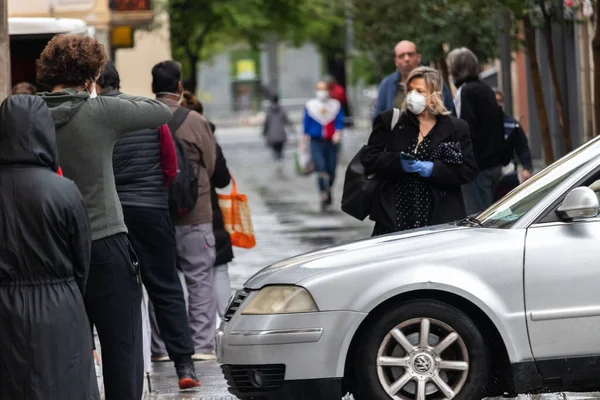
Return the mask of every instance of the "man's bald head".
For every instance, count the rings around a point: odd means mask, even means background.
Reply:
[[[404,79],[417,67],[418,67],[421,61],[421,55],[418,53],[416,45],[412,41],[403,40],[396,45],[395,50],[395,63],[398,71]]]

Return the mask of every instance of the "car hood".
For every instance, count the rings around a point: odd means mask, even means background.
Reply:
[[[465,244],[465,234],[474,231],[486,231],[481,228],[471,228],[447,224],[428,227],[394,234],[376,237],[303,254],[280,261],[265,268],[254,275],[245,283],[245,287],[252,289],[259,289],[266,285],[273,284],[295,284],[313,275],[336,269],[368,263],[380,258],[407,257],[416,253],[423,255],[424,249],[439,248],[444,244],[454,246]]]

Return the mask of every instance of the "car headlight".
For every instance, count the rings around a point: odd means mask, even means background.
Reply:
[[[259,292],[243,311],[241,315],[259,315],[282,314],[318,312],[318,309],[311,295],[306,289],[296,286],[267,286],[260,290]]]

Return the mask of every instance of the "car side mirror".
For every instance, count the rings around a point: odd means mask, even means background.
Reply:
[[[598,216],[600,209],[599,201],[594,191],[587,187],[578,187],[569,192],[561,205],[556,211],[558,216],[563,220],[567,220],[591,218]]]

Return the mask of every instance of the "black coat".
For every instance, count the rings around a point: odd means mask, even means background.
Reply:
[[[504,134],[504,114],[502,109],[498,104],[493,90],[484,83],[477,79],[456,82],[456,86],[462,86],[460,94],[460,118],[468,123],[469,130],[473,145],[473,150],[478,167],[482,170],[495,167],[501,167],[504,163],[504,150],[506,146]]]
[[[83,299],[90,261],[91,234],[88,216],[81,194],[73,182],[56,174],[58,163],[55,128],[52,117],[43,99],[34,96],[19,95],[9,97],[0,107],[0,374],[0,400],[14,400],[99,399],[93,356],[92,337]]]
[[[233,260],[234,256],[231,241],[230,234],[225,230],[223,216],[218,201],[218,197],[215,188],[226,188],[230,183],[231,179],[227,164],[220,145],[216,142],[216,160],[214,172],[211,178],[211,198],[213,213],[213,230],[216,242],[216,255],[215,266],[223,265]],[[215,129],[213,124],[210,123],[213,134]]]
[[[400,152],[406,152],[419,133],[418,120],[413,114],[403,113],[393,131],[390,131],[393,110],[388,110],[379,114],[375,120],[368,144],[361,160],[367,174],[375,173],[381,181],[378,195],[369,217],[387,231],[396,231],[395,188],[397,182],[405,173],[401,166]],[[449,165],[438,159],[434,160],[434,167],[431,178],[424,178],[430,186],[433,197],[433,207],[429,225],[451,222],[466,217],[465,207],[460,186],[473,180],[477,171],[468,126],[465,122],[454,117],[440,115],[437,119],[437,124],[430,141],[430,150],[436,149],[443,142],[459,142],[463,155],[463,163],[459,165]]]

